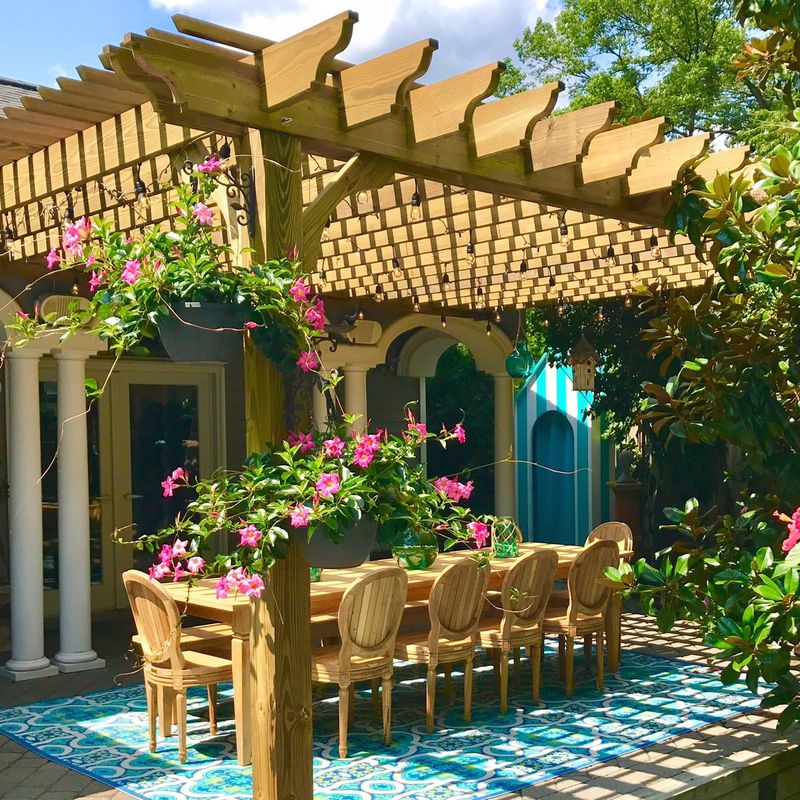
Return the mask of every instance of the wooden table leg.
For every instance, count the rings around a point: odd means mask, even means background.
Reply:
[[[232,641],[232,663],[234,698],[234,706],[237,760],[239,765],[244,766],[251,763],[251,706],[250,646],[249,638],[240,634],[234,634]]]
[[[616,673],[619,669],[620,662],[622,597],[619,592],[613,592],[610,597],[606,615],[606,634],[608,658],[607,668],[609,673]]]

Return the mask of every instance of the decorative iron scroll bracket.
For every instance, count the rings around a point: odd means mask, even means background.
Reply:
[[[208,174],[215,184],[224,188],[228,197],[232,200],[231,206],[236,212],[236,220],[241,227],[246,226],[251,237],[256,236],[256,196],[254,174],[252,169],[242,172],[235,166],[231,166],[218,172]],[[190,161],[186,161],[183,165],[183,171],[188,175],[193,175],[196,171],[195,165]]]

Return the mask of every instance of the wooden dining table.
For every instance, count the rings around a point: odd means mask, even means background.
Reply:
[[[203,579],[193,583],[183,582],[163,583],[163,587],[175,598],[182,613],[231,625],[233,632],[231,650],[236,741],[238,764],[245,765],[251,762],[251,694],[255,689],[251,686],[250,665],[251,601],[246,597],[236,594],[223,599],[216,598],[215,579]],[[370,561],[349,569],[323,570],[320,582],[311,583],[310,602],[311,622],[317,617],[336,614],[344,592],[356,579],[395,562],[392,559]],[[558,556],[556,580],[565,579],[573,562],[584,547],[548,543],[524,542],[519,545],[519,555],[515,558],[503,559],[491,558],[489,589],[500,589],[505,575],[520,559],[538,549],[554,550]],[[444,569],[458,560],[476,551],[462,551],[441,552],[432,566],[424,570],[408,571],[408,604],[427,600],[434,582]],[[609,609],[607,631],[608,667],[611,672],[616,671],[619,660],[619,635],[621,604],[614,595],[614,602]],[[624,560],[633,554],[621,553]]]

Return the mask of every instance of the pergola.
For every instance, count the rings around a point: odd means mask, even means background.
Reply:
[[[13,260],[37,259],[56,243],[63,210],[111,217],[126,231],[166,220],[169,215],[169,190],[159,183],[174,181],[183,163],[229,147],[240,185],[248,175],[238,210],[249,213],[255,258],[282,256],[295,246],[323,294],[412,310],[448,309],[474,316],[563,298],[565,302],[624,295],[633,283],[694,284],[708,276],[685,239],[670,245],[661,224],[672,190],[689,166],[704,178],[745,166],[744,148],[708,153],[706,135],[664,141],[664,118],[615,126],[613,102],[561,114],[553,114],[561,84],[551,84],[490,102],[503,66],[496,62],[432,84],[419,84],[438,44],[429,38],[353,66],[336,58],[348,45],[358,15],[346,12],[279,43],[184,16],[174,17],[177,33],[156,30],[126,36],[121,46],[108,46],[100,58],[105,69],[78,67],[81,80],[58,79],[59,89],[42,89],[0,120],[0,226]],[[307,566],[292,548],[272,571],[269,594],[255,603],[253,634],[253,765],[255,798],[312,798]],[[144,185],[147,205],[135,202]]]

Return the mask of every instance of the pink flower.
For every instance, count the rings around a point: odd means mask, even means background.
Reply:
[[[188,540],[181,540],[178,538],[176,538],[172,546],[172,554],[173,558],[179,558],[184,556],[187,554],[187,550]]]
[[[86,260],[85,265],[86,267],[90,267],[95,264],[97,260],[94,254],[92,254],[94,253],[90,254]]]
[[[254,524],[249,524],[238,531],[240,538],[240,546],[256,547],[263,533]]]
[[[140,260],[136,259],[127,261],[121,275],[121,279],[131,285],[135,284],[137,280],[141,277],[142,272]]]
[[[326,499],[330,498],[341,489],[340,476],[336,473],[321,473],[320,477],[317,481],[315,486],[316,490],[322,498]]]
[[[320,331],[325,330],[325,314],[324,303],[321,299],[317,299],[315,303],[306,310],[305,315],[306,320],[315,330]]]
[[[221,160],[217,157],[212,155],[207,157],[203,163],[198,165],[198,172],[206,174],[210,174],[219,171],[222,165]]]
[[[258,327],[259,327],[257,322],[250,320],[249,320],[244,323],[244,328],[250,330],[254,329]]]
[[[356,439],[357,448],[368,450],[372,452],[377,452],[380,448],[381,431],[374,434],[363,434]]]
[[[301,432],[289,432],[287,435],[287,441],[291,447],[299,446],[300,450],[300,453],[306,453],[314,450],[315,446],[312,432],[305,433]]]
[[[16,316],[21,319],[25,320],[29,320],[30,319],[28,315],[28,314],[21,310],[17,310],[16,312]]]
[[[56,248],[52,248],[47,255],[46,259],[47,269],[51,270],[62,261],[61,257]]]
[[[264,588],[263,579],[257,575],[253,575],[244,578],[240,581],[237,588],[240,592],[249,597],[261,598],[260,597]]]
[[[345,446],[345,442],[337,436],[323,442],[325,455],[328,457],[339,457],[343,454]]]
[[[190,574],[190,573],[183,569],[183,565],[182,562],[177,562],[174,566],[174,572],[173,581],[177,581],[181,578],[186,576]]]
[[[99,271],[93,271],[88,285],[90,293],[94,294],[99,288],[106,277],[108,271],[104,270]]]
[[[92,223],[90,218],[83,216],[74,224],[78,234],[82,240],[88,239],[91,234],[92,228]]]
[[[790,552],[800,541],[800,508],[796,509],[791,518],[776,511],[774,515],[779,519],[787,524],[788,534],[787,538],[782,544],[782,552]]]
[[[151,580],[157,580],[168,576],[171,572],[171,568],[169,562],[163,562],[153,565],[149,569],[149,576]]]
[[[466,484],[455,481],[451,486],[451,493],[450,495],[453,500],[457,502],[463,499],[469,499],[470,496],[474,488],[474,482],[470,479]]]
[[[355,450],[353,456],[353,463],[358,466],[364,468],[368,467],[374,457],[373,450],[359,446]]]
[[[186,480],[187,478],[186,472],[184,471],[183,467],[176,467],[171,474],[171,478],[175,481],[182,480]]]
[[[299,247],[296,243],[294,246],[287,251],[287,259],[291,261],[296,261],[298,257],[299,253]]]
[[[433,481],[433,485],[442,495],[449,496],[450,492],[451,479],[447,478],[446,476],[443,476]]]
[[[457,423],[454,427],[452,432],[455,437],[459,443],[465,443],[466,439],[466,433],[461,423]]]
[[[171,476],[167,476],[164,481],[160,482],[163,489],[163,497],[172,497],[174,494],[174,489],[177,487]]]
[[[193,212],[193,217],[202,225],[213,225],[214,218],[213,211],[204,204],[199,202],[195,206]]]
[[[205,566],[205,562],[203,558],[198,556],[194,556],[189,558],[187,562],[187,566],[188,572],[192,574],[196,574],[200,572]]]
[[[292,527],[305,527],[308,523],[310,509],[306,506],[298,504],[289,509],[290,515],[290,523]]]
[[[290,295],[294,301],[299,303],[307,301],[312,287],[305,283],[303,278],[298,278],[289,290]]]
[[[159,553],[159,562],[164,563],[170,562],[173,558],[173,550],[171,545],[167,544],[163,544],[161,549]]]
[[[478,548],[482,548],[484,547],[489,536],[489,529],[487,525],[480,521],[473,521],[466,526]]]
[[[320,365],[316,351],[301,351],[300,355],[296,362],[297,365],[302,371],[307,372],[313,371],[318,369]]]
[[[73,223],[66,226],[62,235],[62,246],[67,256],[72,259],[76,259],[81,255],[82,249],[82,240],[80,231],[76,224]]]
[[[215,593],[217,599],[226,599],[228,596],[228,581],[226,576],[221,576],[215,584]]]

